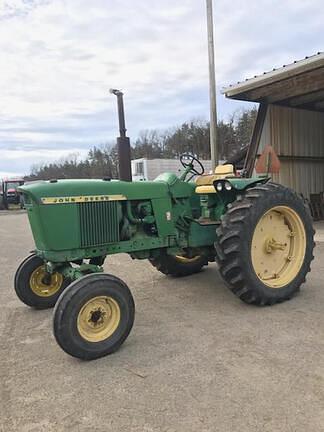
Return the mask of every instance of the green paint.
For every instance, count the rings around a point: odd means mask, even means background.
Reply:
[[[203,195],[195,194],[195,183],[182,181],[173,173],[164,173],[152,182],[132,182],[93,180],[59,180],[55,182],[41,182],[19,187],[24,194],[30,223],[36,246],[36,253],[45,260],[60,265],[71,261],[120,253],[129,253],[132,257],[142,259],[157,255],[163,249],[172,254],[187,248],[198,248],[203,253],[210,254],[216,239],[216,227],[229,202],[234,200],[238,192],[252,186],[257,182],[268,181],[260,178],[246,179],[225,179],[233,185],[233,190]],[[74,272],[74,278],[86,271],[101,271],[93,267],[84,270],[82,266],[74,270],[65,266],[65,272]],[[84,200],[88,202],[78,202]]]
[[[232,184],[233,187],[237,190],[243,190],[249,187],[252,187],[257,184],[264,183],[268,182],[270,179],[270,177],[261,177],[241,178],[228,178],[224,180],[227,181]]]

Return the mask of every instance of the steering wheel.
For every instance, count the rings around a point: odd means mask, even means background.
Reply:
[[[185,169],[190,168],[190,172],[195,175],[201,175],[205,172],[204,168],[202,164],[197,158],[190,154],[185,153],[180,156],[180,161],[182,165]],[[198,164],[198,166],[199,167],[195,168],[194,163]]]

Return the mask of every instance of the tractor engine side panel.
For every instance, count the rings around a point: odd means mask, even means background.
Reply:
[[[160,237],[165,237],[176,234],[175,233],[174,220],[172,212],[172,206],[170,197],[165,198],[152,199],[152,205],[156,223],[159,238]]]
[[[31,206],[27,206],[28,214],[37,249],[42,250],[60,251],[77,249],[118,242],[120,233],[119,224],[122,217],[121,205],[119,201],[105,202],[73,203]]]

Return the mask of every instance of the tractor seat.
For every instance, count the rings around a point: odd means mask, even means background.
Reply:
[[[214,181],[222,179],[229,177],[235,177],[234,168],[233,164],[227,164],[225,165],[218,165],[215,169],[215,173],[213,174],[202,175],[196,178],[195,182],[196,184],[196,190],[195,188],[196,193],[215,193],[216,191],[213,185]]]

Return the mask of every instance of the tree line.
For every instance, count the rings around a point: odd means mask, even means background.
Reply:
[[[146,130],[141,132],[131,148],[131,159],[142,158],[153,159],[157,158],[172,159],[177,158],[183,153],[190,153],[203,160],[210,160],[209,131],[209,123],[201,120],[194,120],[184,123],[180,126],[161,131],[155,130]],[[86,157],[82,160],[76,153],[55,162],[39,164],[32,166],[30,174],[25,178],[29,180],[59,178],[98,178],[105,177],[118,178],[118,154],[116,144],[94,145],[89,151]],[[257,113],[257,109],[253,108],[232,115],[228,121],[219,121],[217,125],[217,131],[219,150],[219,158],[224,160],[231,156],[239,150],[249,144]]]

